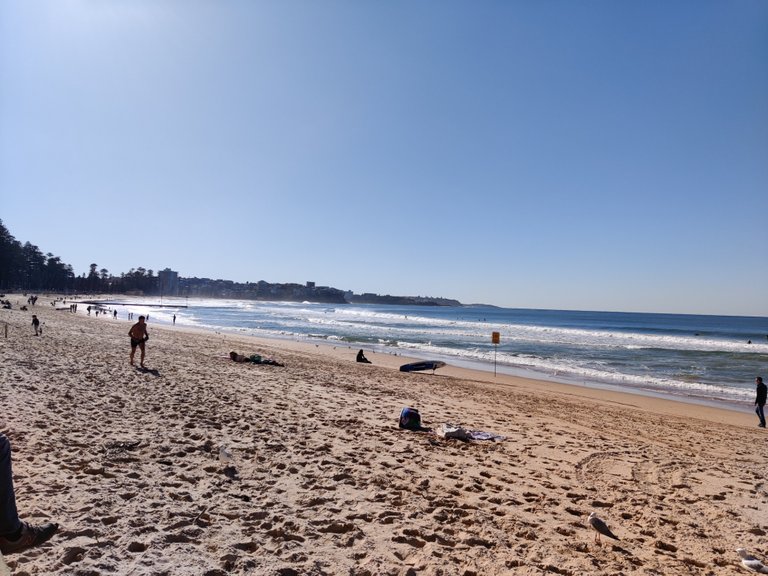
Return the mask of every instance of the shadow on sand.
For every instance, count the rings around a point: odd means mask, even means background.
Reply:
[[[155,376],[160,376],[160,372],[156,369],[152,369],[144,367],[136,367],[137,372],[147,373],[151,374]]]

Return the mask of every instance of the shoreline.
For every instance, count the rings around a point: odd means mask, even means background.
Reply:
[[[444,360],[448,365],[440,371],[447,374],[447,369],[453,367],[467,372],[467,377],[479,381],[493,383],[503,376],[516,380],[536,382],[541,389],[556,385],[579,389],[583,388],[594,390],[594,394],[585,394],[585,396],[599,398],[602,392],[620,394],[680,403],[697,407],[719,409],[742,414],[751,414],[750,404],[718,398],[712,399],[700,396],[648,389],[629,385],[623,386],[615,383],[591,381],[586,379],[553,376],[547,373],[501,366],[497,371],[498,377],[494,377],[492,365],[485,367],[481,361],[464,360],[438,354],[430,356],[411,356],[385,350],[379,345],[357,343],[353,345],[341,342],[333,343],[324,338],[314,339],[310,336],[304,338],[287,336],[262,336],[242,333],[236,328],[221,330],[203,327],[194,327],[154,321],[153,326],[170,327],[176,330],[187,330],[194,333],[228,334],[237,337],[252,338],[272,346],[285,342],[305,343],[309,346],[323,346],[334,350],[346,347],[351,350],[362,348],[379,356],[390,356],[402,359],[402,363],[426,360]],[[130,297],[122,295],[121,302],[105,295],[98,295],[93,297],[72,299],[73,303],[124,307],[128,306],[156,308],[187,308],[187,304],[153,304],[142,302],[131,303]],[[118,320],[128,321],[118,316]],[[21,297],[15,293],[11,295]]]
[[[752,419],[753,410],[746,404],[742,409],[738,404],[717,400],[709,401],[695,397],[681,397],[661,392],[657,393],[635,388],[621,389],[616,385],[587,382],[579,383],[553,379],[546,379],[543,375],[523,376],[512,373],[498,372],[496,376],[489,370],[450,363],[451,358],[439,358],[434,359],[444,359],[448,364],[433,375],[440,376],[452,376],[471,381],[522,388],[529,391],[552,392],[598,401],[604,398],[610,398],[617,403],[632,406],[641,406],[648,410],[659,410],[667,414],[688,415],[693,407],[701,409],[703,414],[714,415],[721,411],[735,415],[733,420],[721,415],[712,421],[737,423],[746,426]],[[288,337],[267,337],[240,333],[237,329],[225,330],[154,322],[149,325],[151,329],[171,330],[202,336],[207,335],[228,336],[235,340],[241,339],[271,349],[282,347],[301,352],[314,354],[321,348],[327,356],[346,361],[354,357],[360,345],[333,344],[324,339],[320,341]],[[377,351],[369,345],[368,355],[374,354],[381,366],[397,371],[403,363],[421,361],[429,358]],[[133,322],[119,316],[116,321],[127,323]],[[87,303],[99,302],[99,298],[92,298]],[[85,319],[96,320],[93,316],[85,315]],[[55,308],[57,312],[67,312],[63,309]],[[684,405],[677,408],[671,408],[677,404]],[[85,312],[78,310],[77,316]],[[124,306],[134,304],[119,303]]]
[[[269,337],[242,333],[236,329],[226,330],[178,325],[173,329],[199,333],[227,334],[236,337],[249,338],[271,347],[286,342],[306,345],[308,349],[319,347],[334,350],[339,349],[348,350],[354,355],[359,348],[365,349],[367,354],[375,354],[379,357],[399,358],[396,363],[386,363],[389,368],[397,369],[402,364],[430,360],[440,360],[446,362],[446,366],[437,373],[456,375],[473,380],[491,383],[500,383],[507,379],[513,381],[519,380],[531,382],[544,389],[548,386],[564,386],[566,390],[574,388],[591,390],[595,393],[583,395],[598,398],[601,392],[640,397],[732,412],[741,413],[750,406],[738,402],[718,399],[708,399],[697,396],[677,394],[669,392],[649,390],[630,386],[623,387],[616,384],[594,382],[586,380],[579,382],[574,379],[552,377],[548,379],[546,374],[504,367],[498,370],[495,377],[491,368],[483,368],[480,362],[466,361],[458,361],[453,357],[437,354],[430,356],[414,356],[382,350],[378,345],[360,344],[331,343],[326,339],[319,339],[291,337]],[[166,323],[154,324],[165,327],[173,326]]]
[[[496,377],[489,371],[448,364],[433,373],[426,371],[420,375],[440,378],[451,377],[466,381],[499,386],[535,393],[560,395],[638,408],[651,412],[704,419],[710,421],[750,427],[755,418],[753,410],[717,402],[712,403],[689,401],[661,394],[644,394],[640,391],[611,389],[597,384],[578,384],[500,373]],[[174,327],[164,324],[150,324],[150,329],[168,329],[193,335],[203,336],[212,334],[234,342],[252,343],[255,347],[273,351],[284,349],[322,358],[328,358],[356,365],[355,357],[359,346],[331,344],[324,340],[316,342],[293,338],[271,338],[239,333],[235,331],[221,331],[205,328],[197,328],[180,325]],[[402,364],[421,361],[427,358],[374,351],[366,350],[367,357],[374,365],[398,372]],[[700,408],[701,414],[695,414]]]
[[[713,421],[747,425],[754,419],[752,409],[746,405],[741,409],[738,404],[719,401],[708,401],[691,397],[680,398],[671,394],[648,392],[636,388],[620,389],[614,385],[589,382],[579,383],[546,379],[537,375],[531,377],[501,372],[494,376],[491,371],[449,363],[432,375],[454,377],[469,381],[515,388],[533,392],[561,394],[598,401],[606,399],[617,404],[637,407],[662,413],[689,416],[692,409],[699,409]],[[241,341],[272,350],[286,349],[297,352],[331,358],[355,364],[355,355],[359,345],[332,344],[325,340],[315,342],[310,339],[270,337],[239,333],[237,329],[223,330],[153,322],[149,324],[150,330],[168,330],[200,336],[213,335],[230,339],[235,343]],[[398,371],[401,364],[420,361],[428,358],[377,351],[370,347],[367,353],[375,365]],[[75,316],[94,321],[102,321],[79,310]],[[127,324],[134,322],[118,316],[116,320],[109,318],[107,322],[121,322]],[[65,309],[55,308],[56,312],[67,314]],[[27,311],[30,315],[39,307]]]
[[[623,390],[612,390],[595,385],[580,385],[499,373],[495,378],[491,372],[448,364],[433,373],[421,373],[428,376],[458,378],[465,381],[507,387],[511,389],[556,396],[560,395],[638,408],[649,412],[704,419],[710,421],[750,427],[755,417],[752,410],[740,411],[737,406],[729,407],[699,403],[658,395],[645,394]],[[284,343],[289,343],[285,348],[309,354],[319,354],[315,349],[322,349],[321,357],[327,356],[354,364],[357,347],[344,347],[327,344],[268,338],[247,335],[233,336],[249,339],[263,347],[275,348]],[[398,371],[401,364],[425,360],[423,358],[366,351],[367,358],[375,365]],[[194,328],[189,332],[197,332]]]
[[[630,374],[617,374],[605,373],[604,377],[584,375],[577,372],[570,373],[543,367],[539,369],[501,364],[497,367],[496,372],[518,377],[600,389],[661,398],[704,406],[713,406],[738,411],[753,398],[753,391],[748,388],[752,379],[740,380],[736,387],[732,382],[721,386],[716,383],[693,382],[690,386],[683,382],[674,381],[664,382],[668,375],[650,373],[643,377]],[[349,344],[383,353],[402,354],[404,349],[406,355],[421,360],[440,360],[448,364],[489,373],[495,372],[493,362],[487,359],[467,357],[460,352],[456,355],[445,350],[437,354],[424,350],[418,352],[409,348],[392,347],[382,342],[377,343],[365,339]],[[288,335],[274,333],[254,336],[268,339],[285,340],[299,339],[307,342],[324,344],[328,346],[344,346],[347,340],[337,340],[327,333],[321,334]],[[242,333],[236,328],[222,330],[236,334]],[[760,368],[756,367],[757,374]]]

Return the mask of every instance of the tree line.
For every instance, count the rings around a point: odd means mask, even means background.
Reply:
[[[77,276],[70,265],[51,253],[43,253],[39,248],[29,242],[21,243],[14,238],[0,220],[0,293],[17,291],[28,292],[49,292],[65,294],[131,294],[160,295],[160,278],[150,269],[139,267],[118,275],[113,275],[105,268],[100,269],[96,263],[90,264],[89,272]],[[278,301],[305,301],[335,303],[362,303],[441,306],[461,306],[460,302],[443,298],[386,296],[371,294],[357,295],[334,288],[294,284],[273,284],[262,281],[255,283],[248,282],[244,284],[227,280],[214,280],[207,278],[179,278],[178,292],[190,296],[235,298]]]
[[[39,291],[69,293],[127,293],[133,291],[152,293],[159,289],[159,278],[150,270],[140,267],[118,276],[113,275],[105,268],[100,269],[96,263],[92,263],[87,274],[76,275],[71,265],[63,262],[51,253],[44,253],[36,246],[27,241],[23,244],[14,238],[0,219],[0,292],[21,290],[27,292]]]

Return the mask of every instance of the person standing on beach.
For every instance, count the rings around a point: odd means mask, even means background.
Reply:
[[[755,403],[756,407],[755,411],[758,416],[760,421],[758,426],[764,428],[766,427],[766,422],[764,412],[764,407],[766,403],[766,398],[768,394],[768,387],[763,383],[763,378],[758,376],[756,379],[756,396]]]
[[[34,329],[36,337],[37,336],[38,336],[40,332],[40,322],[36,315],[32,315],[32,325]]]
[[[58,524],[52,523],[34,526],[22,521],[18,518],[12,475],[11,452],[11,446],[9,440],[4,434],[0,433],[0,554],[7,555],[20,552],[41,545],[50,539],[58,529]]]
[[[145,343],[149,338],[144,316],[139,316],[138,322],[132,326],[129,332],[131,346],[130,361],[131,365],[134,365],[134,357],[137,345],[141,350],[140,365],[144,369],[145,347]]]

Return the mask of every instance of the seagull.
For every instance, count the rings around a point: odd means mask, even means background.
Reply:
[[[762,561],[751,555],[743,548],[738,548],[736,551],[742,559],[741,564],[746,568],[757,573],[768,574],[768,567]]]
[[[225,445],[221,445],[219,451],[219,458],[220,462],[227,466],[234,464],[234,458],[232,453]]]
[[[596,543],[600,543],[600,536],[601,534],[613,539],[618,540],[620,539],[613,534],[604,521],[599,518],[593,511],[588,518],[589,523],[596,532],[595,541]]]

